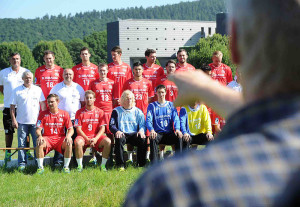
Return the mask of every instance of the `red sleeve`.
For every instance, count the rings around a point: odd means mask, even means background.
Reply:
[[[148,84],[149,84],[148,91],[148,96],[150,97],[154,97],[154,92],[151,81],[149,81]]]
[[[96,72],[95,70],[96,75],[95,73],[95,78],[98,80],[100,77],[98,70],[98,66],[96,66]]]
[[[164,70],[161,66],[159,69],[159,77],[162,77],[164,74]]]
[[[114,82],[112,91],[113,99],[113,100],[117,98],[115,97],[118,97],[118,91],[116,90],[117,88],[117,86],[115,82]]]
[[[63,73],[64,69],[60,67],[60,81],[58,82],[60,82],[64,81],[63,77]]]
[[[101,113],[99,114],[101,114],[99,118],[100,118],[100,126],[108,125],[107,124],[105,121],[104,111],[100,109],[101,111]]]
[[[71,129],[69,128],[73,127],[69,114],[66,112],[65,113],[65,117],[64,115],[65,119],[65,126],[67,129]]]
[[[129,90],[129,81],[127,80],[124,84],[122,90],[122,92],[121,95],[125,90]]]
[[[40,72],[39,67],[37,70],[36,68],[35,75],[35,84],[39,84],[40,86]]]
[[[227,84],[231,82],[232,81],[233,81],[231,68],[228,66],[226,68],[226,74]]]
[[[40,113],[39,114],[36,125],[37,128],[43,128],[43,121],[44,113],[42,112]]]
[[[132,70],[130,66],[128,66],[127,76],[127,80],[131,79],[133,77]]]
[[[92,89],[94,84],[94,81],[93,81],[89,84],[88,89],[88,90],[92,90],[93,91],[93,89]],[[94,90],[94,92],[95,92],[95,91]]]
[[[80,111],[78,110],[75,115],[75,120],[74,127],[78,127],[83,125],[81,125],[82,123],[81,122]]]
[[[73,82],[77,83],[77,79],[76,81],[77,77],[77,72],[76,67],[75,65],[72,69],[72,70],[74,74]]]

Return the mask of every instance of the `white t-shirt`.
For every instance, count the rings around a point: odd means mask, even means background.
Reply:
[[[23,84],[14,89],[12,96],[11,103],[11,105],[13,105],[17,106],[17,115],[16,119],[18,123],[25,124],[36,124],[39,113],[40,107],[39,103],[46,100],[45,99],[45,98],[42,91],[40,87],[33,85],[32,84],[30,88],[26,88]]]
[[[28,71],[28,69],[22,67],[21,66],[17,74],[15,71],[13,71],[11,67],[7,68],[6,68],[0,71],[0,85],[2,85],[4,89],[3,88],[4,100],[4,107],[9,109],[11,101],[11,96],[15,88],[23,84],[22,76],[25,71]]]
[[[232,81],[226,86],[230,88],[231,88],[236,91],[238,92],[242,92],[242,86],[238,83],[236,81]]]
[[[80,101],[84,102],[84,99],[85,93],[82,87],[78,84],[74,82],[72,82],[71,86],[67,86],[63,83],[65,82],[61,82],[57,84],[51,89],[50,94],[57,94],[59,97],[60,102],[59,100],[58,108],[67,111],[69,114],[72,121],[73,119],[74,121],[77,110],[81,108],[81,104]]]

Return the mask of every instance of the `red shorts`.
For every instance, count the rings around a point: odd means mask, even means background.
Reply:
[[[107,137],[103,135],[97,140],[97,142],[93,148],[94,149],[99,152],[102,152],[103,150],[103,148],[99,148],[100,142]],[[83,140],[85,144],[84,145],[83,149],[83,153],[85,153],[86,149],[91,146],[90,145],[82,136],[78,136],[76,137],[74,142],[76,142],[76,141],[81,139],[82,140]],[[90,136],[89,138],[91,138]]]
[[[62,154],[64,153],[64,150],[62,149],[62,145],[64,141],[65,137],[59,137],[58,139],[56,136],[54,140],[52,139],[55,137],[48,136],[43,136],[44,140],[45,138],[46,144],[46,149],[44,149],[44,155],[47,155],[50,151],[55,150]]]

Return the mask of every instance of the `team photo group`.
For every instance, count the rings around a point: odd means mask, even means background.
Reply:
[[[55,64],[55,53],[49,50],[44,51],[44,65],[36,69],[34,74],[25,68],[21,67],[21,56],[17,52],[10,55],[9,59],[11,66],[0,71],[0,90],[4,95],[3,123],[5,132],[5,140],[7,151],[5,159],[10,160],[13,135],[16,129],[18,140],[18,148],[25,148],[30,146],[29,137],[31,137],[38,174],[44,174],[43,159],[50,151],[55,150],[53,161],[55,166],[62,166],[63,173],[70,173],[69,167],[72,155],[76,160],[78,173],[83,170],[83,157],[87,148],[91,148],[92,160],[97,163],[96,152],[102,155],[100,169],[107,172],[108,159],[121,171],[132,165],[140,167],[163,160],[165,155],[165,145],[172,145],[172,155],[191,149],[197,149],[197,145],[204,145],[213,140],[215,135],[220,132],[225,124],[225,120],[208,107],[201,100],[197,100],[194,104],[177,107],[173,105],[178,93],[178,87],[167,77],[173,74],[197,70],[191,64],[187,63],[188,57],[187,50],[179,49],[177,53],[177,61],[171,59],[165,64],[165,69],[156,63],[156,51],[148,48],[145,52],[146,63],[135,62],[132,67],[121,60],[122,50],[118,45],[111,49],[112,62],[108,64],[104,63],[97,65],[90,62],[91,55],[88,47],[81,48],[80,55],[83,62],[71,68],[62,68]],[[233,81],[231,68],[222,63],[222,51],[215,51],[212,55],[212,64],[202,64],[200,69],[213,79],[224,85],[241,92],[238,71]],[[28,158],[32,156],[29,151],[20,149],[18,153],[18,169],[22,172],[26,167]],[[136,160],[134,157],[135,146],[136,148]],[[123,156],[127,150],[127,157]],[[125,150],[123,145],[128,145]]]

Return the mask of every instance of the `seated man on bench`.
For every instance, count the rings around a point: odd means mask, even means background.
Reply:
[[[69,116],[68,112],[58,109],[59,97],[55,94],[50,94],[47,98],[47,102],[49,107],[50,108],[40,113],[37,122],[37,126],[36,133],[38,137],[37,142],[36,153],[38,166],[37,173],[42,175],[44,171],[43,164],[44,156],[54,149],[60,153],[64,154],[64,164],[63,173],[70,173],[69,164],[71,159],[72,147],[72,140],[71,136],[73,135],[73,126]],[[67,133],[65,136],[65,128],[67,128]],[[43,134],[41,133],[43,129]]]
[[[76,137],[74,142],[75,146],[75,151],[77,163],[78,164],[77,171],[80,172],[83,170],[82,159],[83,159],[83,155],[87,147],[93,147],[96,151],[101,152],[103,151],[102,155],[101,170],[103,171],[107,171],[106,167],[106,163],[110,153],[111,145],[111,140],[107,137],[103,135],[105,131],[105,118],[104,111],[100,109],[94,105],[96,99],[93,91],[89,90],[85,92],[85,107],[78,110],[75,116],[75,125],[78,136]]]
[[[147,111],[146,124],[147,128],[150,132],[150,158],[151,162],[157,161],[158,150],[157,145],[175,145],[175,150],[181,152],[182,150],[182,134],[180,130],[180,123],[176,108],[174,107],[173,103],[165,100],[166,92],[166,87],[163,85],[158,85],[156,88],[157,99],[159,100],[149,104]],[[163,151],[160,151],[160,159],[163,159]]]

